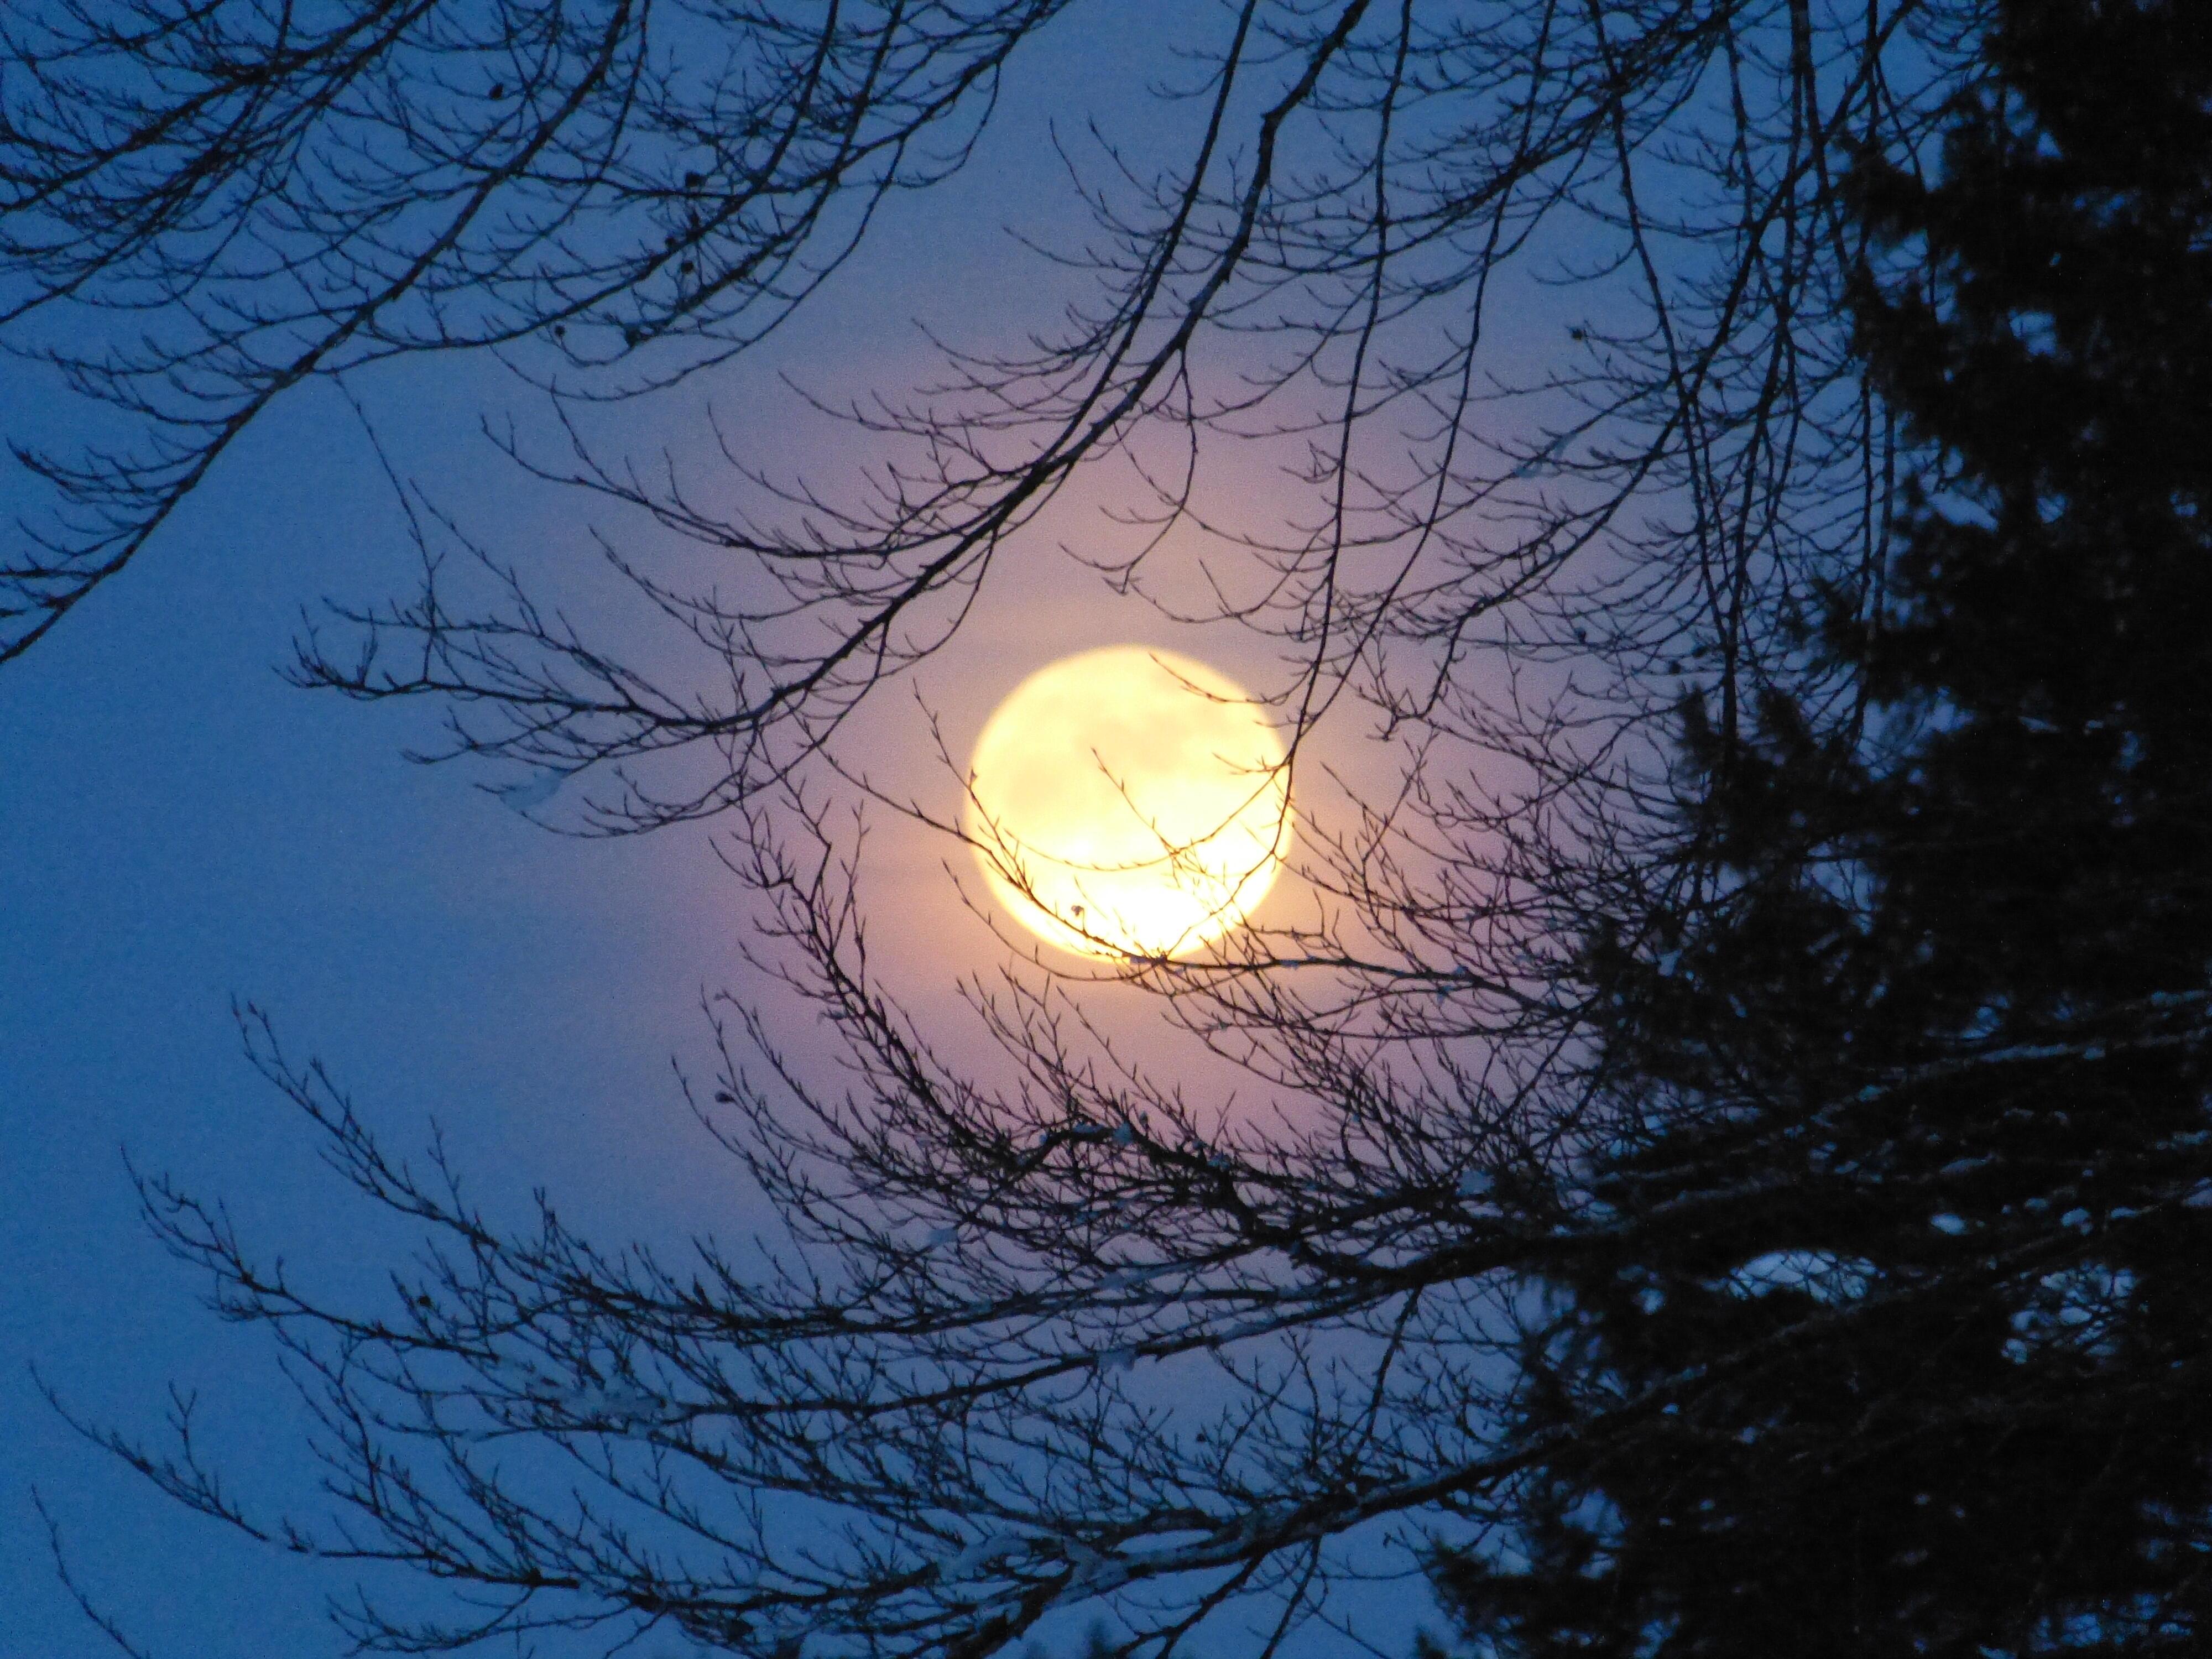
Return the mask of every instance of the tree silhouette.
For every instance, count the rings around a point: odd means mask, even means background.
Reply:
[[[1864,714],[1839,723],[1773,696],[1752,740],[1731,746],[1691,708],[1701,878],[1680,914],[1679,953],[1655,966],[1599,944],[1620,1136],[1592,1177],[1623,1221],[1558,1281],[1555,1322],[1530,1337],[1520,1435],[1542,1451],[1498,1547],[1450,1556],[1439,1569],[1474,1648],[1505,1655],[2193,1653],[2212,1613],[2212,1424],[2201,1407],[2212,1283],[2212,1142],[2205,1121],[2212,713],[2203,694],[2212,584],[2212,30],[2179,4],[2008,0],[1985,47],[1990,76],[1955,102],[1933,183],[1867,158],[1854,177],[1878,255],[1855,304],[1875,380],[1929,453],[1908,495],[1881,606],[1829,608],[1822,647],[1865,689]],[[1584,1431],[1632,1401],[1658,1411],[1619,1433]]]
[[[422,1234],[387,1297],[329,1295],[242,1237],[218,1205],[166,1180],[145,1185],[164,1240],[213,1276],[221,1308],[265,1328],[325,1431],[332,1514],[276,1520],[236,1498],[185,1433],[159,1447],[87,1425],[184,1502],[272,1543],[462,1590],[447,1616],[346,1602],[339,1618],[365,1644],[455,1651],[490,1638],[564,1632],[606,1650],[673,1632],[732,1653],[977,1656],[1018,1650],[1054,1613],[1099,1601],[1122,1652],[1160,1656],[1234,1603],[1261,1618],[1262,1647],[1344,1612],[1337,1587],[1426,1555],[1479,1644],[1638,1650],[1965,1641],[2002,1603],[2099,1620],[2142,1609],[2099,1563],[2138,1562],[2180,1620],[2198,1510],[2186,1457],[2160,1462],[2172,1517],[2142,1520],[2160,1412],[2199,1376],[2185,1245],[2205,1172],[2192,1122],[2203,957],[2185,879],[2201,767],[2175,687],[2202,445],[2173,448],[2159,511],[2099,458],[2140,430],[2146,317],[2200,300],[2201,201],[2069,144],[2086,123],[2118,133],[2115,68],[2066,119],[2046,110],[2020,65],[2066,58],[2021,24],[1984,53],[1986,13],[1906,3],[1817,11],[1800,0],[1594,0],[1584,6],[1249,0],[1188,23],[1197,56],[1143,116],[1175,127],[1178,161],[1085,150],[1096,187],[1089,305],[1027,348],[949,351],[944,384],[854,414],[871,466],[811,487],[768,477],[734,449],[728,495],[597,453],[580,420],[565,459],[517,453],[644,537],[606,533],[637,605],[668,647],[629,653],[566,619],[556,580],[480,546],[434,482],[407,485],[431,577],[301,641],[300,677],[358,697],[439,700],[457,749],[538,773],[514,799],[609,831],[713,817],[763,916],[769,990],[720,1003],[726,1064],[691,1103],[787,1232],[758,1251],[712,1240],[681,1256],[595,1244],[546,1204],[533,1225],[496,1224],[454,1171],[388,1152],[346,1093],[248,1017],[264,1073],[306,1114],[341,1175]],[[954,636],[994,568],[1030,556],[1092,487],[1127,537],[1095,559],[1127,592],[1203,562],[1198,620],[1259,635],[1285,665],[1268,688],[1290,738],[1309,918],[1240,930],[1211,956],[1127,959],[1097,972],[1152,994],[1160,1030],[1133,1049],[1088,1018],[1085,979],[1032,952],[973,988],[1003,1065],[979,1064],[910,1017],[874,974],[843,805],[870,793],[843,723],[860,703]],[[781,67],[713,82],[687,106],[637,12],[506,9],[554,152],[597,167],[464,162],[477,242],[404,242],[407,214],[349,220],[424,307],[370,308],[351,333],[391,349],[526,344],[564,372],[684,373],[742,343],[819,268],[811,232],[1018,71],[1058,8],[750,6],[702,13],[733,51]],[[179,172],[149,136],[169,106],[128,91],[146,52],[213,41],[193,75],[250,62],[252,113],[337,62],[368,26],[377,88],[482,13],[340,13],[330,51],[209,32],[246,9],[84,49],[118,72],[116,131],[9,151],[12,226],[51,201],[93,216],[12,246],[20,270],[64,257],[98,226],[100,157],[244,194],[185,197],[203,228],[281,213],[226,113]],[[1988,237],[2036,248],[2003,189],[2081,246],[2122,237],[2134,204],[2165,203],[2172,269],[2147,270],[2124,319],[2111,283],[2040,321],[1982,285]],[[56,543],[21,589],[43,629],[198,477],[122,477],[108,541]],[[1492,323],[1506,280],[1533,264],[1588,302],[1540,368],[1500,365]],[[696,196],[758,204],[702,233],[755,312],[689,310],[660,260]],[[2184,173],[2203,148],[2181,25],[2131,120]],[[1359,708],[1399,766],[1330,805],[1309,740],[1330,708]],[[152,361],[150,385],[250,411],[270,380],[198,378],[200,346]],[[81,55],[40,54],[18,30],[34,107],[64,124]],[[1280,466],[1285,494],[1256,520],[1230,510],[1252,462]],[[728,129],[734,185],[684,160],[684,145]],[[483,302],[501,332],[452,337],[441,295]],[[177,410],[84,370],[158,434]],[[2016,1504],[2091,1468],[2089,1508]],[[40,278],[68,306],[127,261]],[[253,327],[258,274],[212,266]],[[384,176],[392,201],[441,200],[416,169]],[[1279,1111],[1231,1109],[1221,1068]],[[1983,1480],[1975,1460],[2021,1455],[2011,1484]]]

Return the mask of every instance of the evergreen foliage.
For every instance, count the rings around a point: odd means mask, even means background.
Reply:
[[[1992,9],[1983,81],[1954,104],[1932,179],[1869,161],[1852,187],[1870,256],[1853,304],[1869,374],[1926,458],[1868,582],[1837,594],[1813,648],[1852,690],[1838,709],[1768,698],[1744,734],[1689,710],[1685,820],[1697,872],[1663,950],[1593,942],[1620,1137],[1598,1158],[1599,1212],[1528,1357],[1516,1434],[1529,1459],[1509,1537],[1437,1559],[1437,1582],[1474,1651],[1517,1656],[2194,1653],[2212,1629],[2212,1168],[2206,1011],[2212,918],[2212,21],[2186,0],[2005,0]]]

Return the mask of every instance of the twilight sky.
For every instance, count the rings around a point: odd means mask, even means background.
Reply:
[[[289,688],[276,678],[302,608],[325,593],[370,600],[404,592],[413,570],[397,504],[352,415],[332,387],[308,386],[262,422],[140,562],[0,680],[0,1211],[9,1267],[0,1338],[0,1651],[67,1659],[112,1653],[58,1583],[30,1496],[35,1485],[64,1528],[83,1579],[155,1655],[246,1656],[335,1650],[319,1603],[343,1578],[285,1560],[181,1513],[67,1429],[36,1394],[30,1366],[93,1418],[154,1427],[171,1381],[198,1389],[210,1442],[262,1495],[306,1494],[297,1416],[258,1336],[223,1327],[196,1301],[201,1288],[141,1228],[122,1156],[227,1198],[246,1228],[302,1265],[371,1261],[380,1248],[280,1101],[246,1067],[228,1010],[233,997],[260,1002],[298,1053],[321,1054],[401,1145],[434,1114],[494,1207],[541,1184],[611,1235],[676,1236],[698,1224],[742,1231],[672,1084],[670,1057],[706,1064],[702,990],[738,982],[742,899],[697,832],[609,843],[550,836],[471,784],[483,775],[409,765],[400,750],[431,737],[426,710],[372,710]],[[685,396],[626,410],[648,456],[711,397],[757,443],[781,428],[749,420],[772,366],[860,384],[924,359],[908,319],[988,296],[1011,272],[1000,224],[1010,191],[1042,202],[1057,178],[1037,118],[1113,67],[1112,46],[1093,36],[1037,64],[970,173],[925,199],[893,204],[870,252],[762,360]],[[482,513],[516,547],[538,531],[555,557],[580,551],[571,508],[526,488],[474,428],[479,411],[532,405],[491,365],[447,361],[356,382],[388,441],[434,495]],[[977,630],[978,688],[948,714],[973,726],[990,696],[1063,647],[1126,633],[1110,620],[1004,616]],[[61,403],[18,365],[0,366],[0,398]],[[933,881],[942,850],[909,849],[884,879]],[[981,965],[991,942],[957,909]],[[23,481],[0,472],[0,505]]]
[[[30,1367],[93,1419],[157,1429],[169,1382],[199,1390],[209,1444],[255,1498],[312,1497],[297,1417],[260,1337],[223,1327],[195,1300],[201,1286],[146,1238],[122,1158],[228,1200],[244,1229],[306,1269],[372,1283],[392,1243],[340,1194],[286,1107],[246,1066],[228,1010],[234,997],[266,1007],[295,1055],[319,1054],[401,1147],[434,1115],[495,1213],[545,1186],[568,1215],[612,1238],[748,1227],[673,1088],[669,1061],[707,1068],[702,991],[741,984],[742,899],[699,830],[612,842],[549,835],[478,787],[488,774],[410,765],[400,751],[434,737],[427,709],[368,708],[289,688],[276,677],[303,605],[404,594],[413,570],[398,508],[353,415],[332,387],[309,386],[258,426],[139,562],[0,679],[0,1240],[9,1259],[0,1329],[0,1652],[70,1659],[112,1653],[58,1583],[29,1494],[43,1492],[85,1581],[153,1654],[208,1659],[336,1650],[319,1605],[346,1577],[286,1560],[183,1514],[67,1430],[36,1394]],[[1049,320],[1058,302],[1045,266],[1018,257],[996,228],[1012,217],[1048,234],[1067,192],[1042,125],[1093,100],[1110,109],[1159,64],[1136,6],[1033,49],[976,162],[949,187],[890,204],[869,250],[769,350],[690,390],[603,419],[647,459],[665,444],[703,459],[686,425],[712,402],[768,465],[836,464],[835,431],[793,419],[772,390],[775,368],[844,390],[911,384],[929,365],[909,318],[981,331]],[[356,383],[400,465],[520,550],[574,559],[585,548],[574,503],[525,486],[475,428],[486,410],[533,417],[530,395],[486,362],[422,361]],[[1255,684],[1267,665],[1071,581],[1067,566],[1040,545],[922,681],[957,746],[1022,675],[1066,652],[1132,638],[1190,651]],[[951,1009],[951,974],[988,969],[998,949],[938,872],[945,847],[890,833],[873,866],[885,967],[925,1007]],[[913,714],[886,713],[883,775],[946,787],[912,757]],[[0,398],[66,410],[21,366],[0,362]],[[21,478],[0,471],[0,507]]]

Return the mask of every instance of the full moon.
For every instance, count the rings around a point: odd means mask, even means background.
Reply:
[[[1239,926],[1273,884],[1291,835],[1285,746],[1263,708],[1219,672],[1186,657],[1135,646],[1091,650],[1052,664],[1023,681],[991,716],[974,750],[963,826],[996,898],[1038,938],[1070,951],[1103,958],[1171,957],[1190,953]]]

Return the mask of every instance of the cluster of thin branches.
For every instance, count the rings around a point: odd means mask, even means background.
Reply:
[[[1647,714],[1691,685],[1711,691],[1729,726],[1762,681],[1786,676],[1814,582],[1860,580],[1875,564],[1889,484],[1883,416],[1853,374],[1836,306],[1857,247],[1836,188],[1856,145],[1916,152],[1947,43],[1921,6],[1830,21],[1790,5],[1498,6],[1432,17],[1427,8],[1249,6],[1226,11],[1205,78],[1188,90],[1188,157],[1153,174],[1099,139],[1098,235],[1076,263],[1095,281],[1065,332],[1018,352],[947,349],[948,378],[925,396],[842,412],[874,441],[878,463],[841,491],[769,477],[726,447],[709,504],[679,482],[602,458],[577,434],[569,464],[528,463],[710,556],[716,580],[700,587],[657,579],[648,556],[610,542],[607,554],[680,633],[682,668],[648,672],[543,609],[536,594],[450,521],[434,527],[481,556],[503,592],[473,609],[428,585],[412,605],[350,613],[343,647],[306,643],[299,677],[362,696],[450,699],[458,747],[603,779],[586,817],[617,830],[711,815],[771,787],[823,749],[855,702],[948,639],[995,562],[1035,544],[1057,497],[1093,478],[1130,534],[1123,551],[1092,556],[1113,586],[1283,641],[1297,672],[1273,691],[1299,728],[1348,690],[1375,701],[1393,724],[1551,760],[1518,696],[1494,710],[1497,665],[1569,665],[1613,713]],[[1586,309],[1561,351],[1531,368],[1497,344],[1549,279]],[[1278,464],[1297,485],[1293,507],[1255,523],[1212,478],[1232,459]],[[671,750],[712,758],[664,789],[611,770]],[[757,486],[744,517],[723,506],[730,469]]]
[[[295,7],[248,0],[57,0],[9,10],[0,42],[0,336],[114,416],[112,431],[73,452],[27,430],[11,434],[18,457],[52,492],[0,570],[0,660],[20,654],[137,553],[239,436],[300,385],[408,355],[490,350],[567,396],[638,395],[725,358],[763,337],[850,254],[883,195],[941,179],[964,160],[1008,52],[1062,8],[1057,1],[873,7],[374,0]]]

